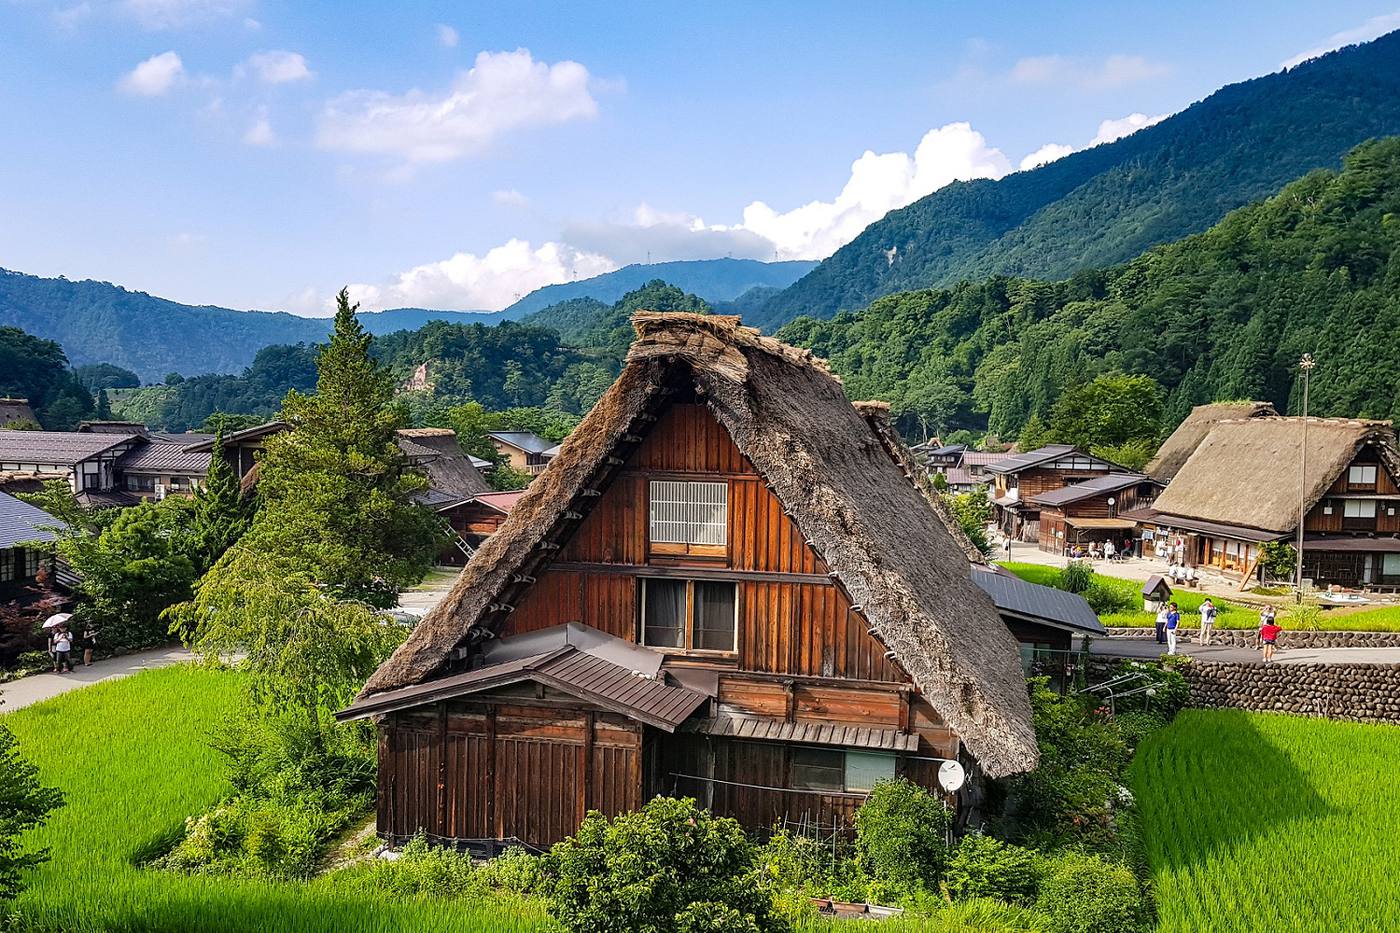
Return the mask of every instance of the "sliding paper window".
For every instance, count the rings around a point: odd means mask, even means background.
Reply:
[[[693,547],[700,549],[723,549],[727,542],[728,484],[723,482],[653,480],[650,484],[650,539],[653,545],[680,546],[680,550]],[[675,547],[663,547],[668,551]]]

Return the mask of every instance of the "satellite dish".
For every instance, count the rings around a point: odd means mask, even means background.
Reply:
[[[966,781],[966,774],[964,768],[957,760],[947,760],[939,768],[937,778],[939,785],[945,792],[952,793],[960,789]]]

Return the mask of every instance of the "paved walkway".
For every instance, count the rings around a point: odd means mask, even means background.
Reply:
[[[1280,648],[1275,653],[1275,662],[1281,664],[1302,664],[1311,663],[1344,664],[1372,663],[1383,664],[1400,664],[1400,648]],[[1094,639],[1091,645],[1091,654],[1099,656],[1146,659],[1155,659],[1165,652],[1165,647],[1151,638],[1112,637]],[[1178,654],[1208,661],[1262,663],[1262,651],[1252,648],[1178,643]]]
[[[0,685],[0,713],[8,712],[43,701],[75,689],[103,681],[121,678],[145,670],[164,667],[193,659],[193,655],[182,647],[165,647],[152,649],[94,662],[90,667],[76,666],[74,672],[65,674],[41,673]]]
[[[444,598],[457,578],[460,568],[450,567],[435,567],[425,582],[405,591],[401,592],[398,604],[399,608],[423,615]]]

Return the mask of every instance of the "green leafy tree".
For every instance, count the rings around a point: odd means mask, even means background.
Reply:
[[[987,527],[991,523],[993,515],[992,504],[986,492],[981,490],[974,490],[965,493],[950,495],[944,493],[944,498],[957,521],[970,540],[985,554],[991,550],[986,534]]]
[[[1112,372],[1099,375],[1087,384],[1068,389],[1055,404],[1051,415],[1050,432],[1057,442],[1068,444],[1087,450],[1096,446],[1122,446],[1130,443],[1151,444],[1161,430],[1163,411],[1161,387],[1150,377]]]
[[[201,573],[207,571],[247,529],[251,519],[252,499],[242,496],[238,478],[229,462],[223,454],[223,429],[221,424],[216,431],[208,470],[204,481],[194,496],[193,534],[198,551],[198,566]]]
[[[903,778],[878,781],[867,801],[858,809],[855,817],[857,862],[865,874],[872,879],[872,891],[878,896],[899,899],[918,896],[922,892],[935,890],[949,856],[947,833],[951,825],[951,814],[941,801],[927,790]]]
[[[62,805],[63,796],[58,789],[42,786],[35,766],[20,756],[15,735],[0,723],[0,905],[14,898],[22,889],[22,873],[48,859],[47,850],[24,853],[19,839],[23,833],[42,824],[50,813]]]
[[[1030,451],[1038,449],[1052,443],[1052,435],[1048,428],[1044,425],[1038,415],[1032,415],[1022,428],[1017,438],[1017,447],[1022,451]]]

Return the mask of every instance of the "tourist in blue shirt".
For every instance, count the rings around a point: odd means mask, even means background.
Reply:
[[[1177,631],[1180,620],[1180,610],[1174,601],[1169,604],[1166,625],[1166,629],[1168,648],[1167,655],[1176,655]]]

